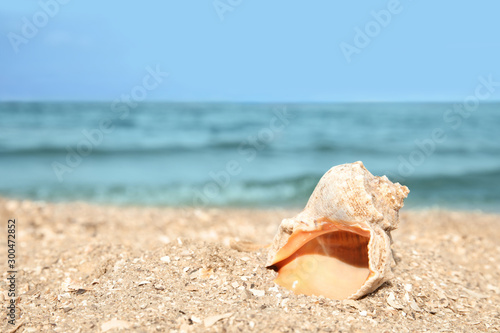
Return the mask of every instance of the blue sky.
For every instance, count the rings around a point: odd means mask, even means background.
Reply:
[[[219,15],[212,0],[197,1],[154,0],[142,2],[75,0],[42,0],[38,1],[4,1],[0,7],[0,100],[113,100],[142,82],[148,68],[157,66],[170,74],[158,87],[148,93],[147,100],[206,101],[304,102],[311,101],[460,101],[473,92],[480,76],[492,75],[500,81],[500,19],[500,1],[467,2],[447,1],[348,1],[220,0],[219,7],[230,9]],[[355,38],[359,29],[365,33],[371,27],[371,39],[347,59],[340,46],[345,45],[356,47]],[[372,12],[389,11],[396,8],[389,21],[385,15],[384,26],[376,21]],[[27,38],[22,31],[27,22],[39,25],[38,31]],[[493,99],[500,100],[497,92]]]

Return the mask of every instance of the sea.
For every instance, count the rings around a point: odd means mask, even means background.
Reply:
[[[0,196],[50,202],[83,201],[104,204],[144,206],[189,206],[267,208],[278,207],[303,208],[322,175],[335,165],[361,161],[373,175],[385,175],[391,180],[408,186],[411,191],[404,205],[410,209],[440,208],[500,212],[500,103],[465,104],[460,102],[440,103],[395,103],[375,102],[353,103],[224,103],[164,102],[119,104],[111,102],[0,102]]]

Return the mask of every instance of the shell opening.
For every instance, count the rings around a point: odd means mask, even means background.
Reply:
[[[275,280],[276,283],[292,291],[297,294],[301,294],[322,296],[334,299],[345,299],[357,292],[369,277],[370,273],[368,251],[368,245],[370,238],[370,231],[355,227],[348,227],[337,223],[329,222],[321,226],[318,230],[310,232],[300,231],[294,232],[290,237],[286,245],[277,253],[273,265],[278,271],[278,276]]]

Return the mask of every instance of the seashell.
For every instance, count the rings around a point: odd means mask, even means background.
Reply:
[[[278,275],[274,282],[298,294],[314,295],[337,299],[357,299],[375,290],[392,276],[391,267],[395,264],[392,256],[390,231],[398,227],[399,209],[403,207],[403,202],[410,190],[405,186],[391,182],[386,176],[378,177],[372,175],[364,166],[362,161],[333,167],[321,178],[303,211],[291,219],[284,219],[280,225],[268,255],[267,267],[277,270]]]

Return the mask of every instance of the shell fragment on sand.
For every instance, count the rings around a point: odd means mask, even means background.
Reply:
[[[303,211],[296,216],[282,221],[269,252],[267,266],[278,271],[276,283],[299,294],[323,296],[334,299],[356,299],[373,291],[390,278],[392,273],[391,266],[395,263],[392,256],[390,231],[397,228],[399,217],[398,212],[409,192],[408,188],[397,183],[393,183],[385,177],[375,177],[359,162],[335,166],[321,178]]]
[[[205,318],[204,321],[203,321],[206,328],[213,326],[214,324],[220,320],[228,318],[232,316],[233,315],[232,311],[231,313],[227,313],[219,315],[210,316]]]

